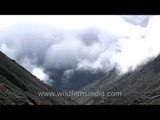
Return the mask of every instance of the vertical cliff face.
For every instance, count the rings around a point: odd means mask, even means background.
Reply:
[[[60,96],[59,97],[55,96],[49,97],[42,97],[38,96],[38,92],[47,92],[45,91],[52,92],[57,92],[42,82],[34,76],[28,71],[26,70],[18,64],[13,60],[9,58],[4,54],[1,51],[0,54],[0,105],[44,105],[42,104],[51,105],[55,105],[72,104],[76,104],[74,101],[69,98]]]

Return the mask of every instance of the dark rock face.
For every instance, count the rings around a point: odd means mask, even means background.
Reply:
[[[121,76],[118,75],[116,69],[111,70],[106,76],[101,79],[97,80],[90,84],[89,84],[81,89],[80,92],[87,91],[89,92],[102,91],[106,93],[109,92],[121,92],[123,96],[107,97],[108,96],[103,97],[77,96],[72,97],[72,99],[68,97],[57,96],[47,97],[42,97],[38,96],[38,92],[57,92],[52,88],[51,88],[42,82],[14,61],[7,57],[7,56],[0,52],[0,105],[74,105],[78,104],[97,105],[131,105],[129,104],[136,105],[160,105],[160,56],[159,56],[145,64],[140,66],[134,71],[129,72]]]
[[[16,91],[5,84],[0,83],[0,104],[3,105],[33,105],[33,103],[28,99],[27,98],[26,96],[25,96],[21,93],[17,91]]]
[[[55,96],[49,97],[42,97],[38,96],[38,92],[47,92],[45,91],[53,92],[57,92],[42,82],[18,64],[17,65],[16,61],[12,60],[9,58],[4,54],[0,52],[0,105],[60,105],[73,104],[77,104],[72,99],[65,97],[60,97]]]
[[[84,97],[76,97],[72,98],[74,99],[80,104],[93,104],[102,105],[106,104],[113,105],[120,105],[118,104],[124,105],[128,105],[133,104],[131,105],[137,104],[141,105],[145,104],[160,104],[160,91],[159,93],[160,85],[160,55],[154,59],[150,60],[149,62],[145,64],[140,66],[134,71],[129,72],[121,76],[116,75],[116,71],[110,71],[109,75],[108,75],[102,79],[95,81],[95,82],[84,87],[81,91],[94,91],[98,90],[106,92],[104,93],[111,92],[121,92],[123,96],[107,97],[108,96],[102,97]]]

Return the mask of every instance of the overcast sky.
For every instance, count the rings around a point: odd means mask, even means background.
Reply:
[[[72,76],[75,70],[88,70],[93,73],[95,73],[100,70],[106,72],[110,70],[115,66],[123,73],[127,72],[130,69],[134,70],[138,65],[146,61],[150,58],[154,57],[158,55],[160,51],[160,33],[159,35],[160,27],[160,16],[125,16],[111,15],[113,16],[105,15],[71,15],[49,15],[31,15],[29,16],[25,15],[15,16],[0,15],[0,50],[19,63],[35,75],[42,80],[47,83],[56,82],[50,75],[48,71],[51,70],[52,74],[56,74],[56,70],[63,69],[63,73],[61,81],[64,83],[69,82],[70,77]]]

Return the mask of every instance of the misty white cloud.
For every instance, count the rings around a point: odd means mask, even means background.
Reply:
[[[151,18],[146,29],[147,29],[146,40],[149,47],[148,47],[150,51],[150,56],[157,56],[159,54],[160,50],[159,43],[160,45],[160,33],[159,35],[160,27],[159,23],[160,21],[160,16],[155,16]]]
[[[148,25],[149,20],[151,16],[149,15],[129,15],[125,16],[127,15],[122,15],[121,17],[128,22],[135,25],[145,27]]]
[[[94,73],[95,72],[101,70],[106,72],[117,66],[119,70],[123,73],[127,72],[130,68],[134,69],[140,64],[152,57],[154,57],[159,54],[160,50],[159,43],[160,36],[158,31],[160,31],[160,25],[159,27],[160,17],[158,16],[152,16],[149,20],[149,22],[146,22],[144,27],[143,23],[145,16],[140,17],[136,16],[128,17],[129,22],[123,17],[117,15],[107,16],[77,16],[42,16],[36,15],[38,16],[0,16],[0,50],[2,51],[12,58],[17,60],[21,64],[35,75],[42,80],[46,81],[50,79],[50,74],[56,74],[56,69],[64,69],[61,79],[62,82],[67,84],[70,80],[69,80],[74,73],[74,70],[88,70]],[[51,71],[48,74],[48,70],[53,70]]]
[[[130,70],[134,70],[138,65],[143,64],[149,60],[149,59],[157,56],[160,52],[160,46],[159,48],[160,41],[159,43],[160,36],[158,31],[160,30],[160,26],[158,24],[160,21],[160,17],[158,16],[152,16],[152,17],[148,23],[148,24],[144,30],[144,35],[142,34],[143,37],[138,36],[134,38],[119,39],[118,41],[118,45],[121,46],[121,51],[123,51],[119,53],[114,57],[113,57],[111,61],[115,61],[117,62],[122,73],[124,73],[128,71],[130,68]]]
[[[134,70],[137,66],[138,65],[145,61],[145,63],[148,56],[149,58],[148,54],[149,50],[147,44],[146,45],[146,40],[141,38],[136,38],[138,39],[119,39],[118,43],[119,45],[120,47],[121,45],[121,51],[123,51],[116,54],[115,55],[112,59],[111,61],[115,61],[117,64],[118,62],[119,68],[123,74],[124,73],[127,72],[129,69]]]
[[[74,70],[72,69],[68,69],[66,70],[65,70],[62,76],[62,82],[64,85],[68,83],[74,72]]]
[[[62,42],[55,44],[53,44],[47,49],[45,58],[44,63],[44,67],[45,65],[48,69],[53,68],[53,67],[58,69],[59,68],[70,68],[70,67],[72,68],[76,66],[78,57],[79,57],[79,52],[80,50],[83,46],[81,42],[80,41],[73,38],[74,39],[70,38],[72,39],[67,39],[62,41]]]
[[[11,48],[10,48],[4,43],[0,45],[0,50],[4,52],[5,53],[7,53],[7,55],[14,59],[15,59],[15,49]]]
[[[38,77],[36,78],[38,78],[45,83],[47,83],[48,84],[52,82],[49,77],[48,74],[45,73],[43,69],[44,68],[39,68],[41,67],[37,68],[32,68],[34,69],[30,72],[34,75]]]

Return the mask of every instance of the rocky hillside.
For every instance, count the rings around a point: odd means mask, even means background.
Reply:
[[[25,69],[18,64],[13,60],[9,58],[4,54],[1,51],[0,54],[0,105],[60,105],[73,104],[77,104],[72,99],[64,97],[40,97],[38,96],[38,92],[44,92],[48,91],[51,92],[55,92],[55,90],[54,90],[42,82]]]
[[[74,105],[78,104],[93,105],[146,105],[160,105],[160,56],[159,56],[145,64],[138,67],[135,71],[131,71],[123,75],[119,76],[117,73],[116,69],[112,69],[105,77],[94,82],[84,87],[79,91],[83,92],[87,92],[85,91],[91,92],[102,91],[106,93],[109,92],[121,92],[123,96],[117,96],[111,97],[107,96],[103,97],[79,96],[71,98],[65,97],[42,97],[38,96],[38,92],[47,92],[45,91],[53,92],[57,91],[42,82],[37,78],[14,61],[1,52],[0,53],[0,105]]]
[[[103,97],[76,97],[72,98],[74,99],[80,104],[102,104],[116,105],[120,104],[124,105],[137,104],[143,105],[144,104],[160,104],[160,56],[158,56],[158,57],[152,60],[151,60],[147,63],[138,67],[135,71],[129,72],[124,75],[120,76],[118,76],[116,70],[114,69],[107,75],[103,79],[97,80],[97,81],[82,88],[81,91],[86,91],[91,92],[99,90],[100,91],[104,91],[105,93],[112,92],[121,92],[123,96],[117,96],[111,97],[107,96]]]

